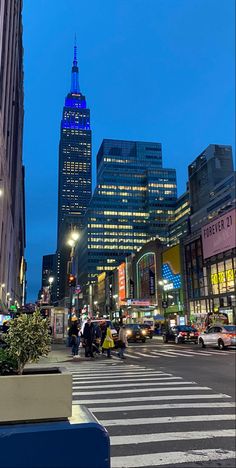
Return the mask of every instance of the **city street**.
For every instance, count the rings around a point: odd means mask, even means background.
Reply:
[[[66,355],[67,362],[62,363],[73,373],[73,403],[85,404],[107,429],[111,440],[112,468],[154,467],[161,466],[176,468],[185,466],[189,468],[200,466],[204,468],[223,467],[235,467],[235,349],[221,351],[211,348],[202,350],[196,345],[164,345],[160,339],[155,338],[143,344],[130,344],[125,362],[119,361],[114,352],[112,361],[103,356],[90,360],[84,360],[84,351],[80,349],[81,357],[73,361]]]

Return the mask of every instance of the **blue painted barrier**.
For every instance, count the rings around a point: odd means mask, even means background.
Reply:
[[[110,468],[110,445],[109,436],[106,430],[86,408],[80,405],[73,405],[73,412],[72,417],[65,421],[43,422],[37,422],[33,423],[0,425],[0,468]]]

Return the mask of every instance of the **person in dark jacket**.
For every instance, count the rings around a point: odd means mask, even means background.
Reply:
[[[95,331],[93,323],[92,324],[91,319],[88,319],[84,327],[83,336],[85,344],[85,357],[89,357],[89,355],[92,359],[94,357],[93,352],[93,344],[95,336]]]
[[[72,348],[72,352],[73,356],[74,356],[78,355],[79,345],[79,334],[78,323],[76,317],[73,321],[73,317],[72,319],[72,323],[69,329],[68,336],[69,334],[70,341]]]
[[[101,326],[101,340],[102,354],[104,354],[103,342],[104,342],[106,336],[107,326],[105,321]]]

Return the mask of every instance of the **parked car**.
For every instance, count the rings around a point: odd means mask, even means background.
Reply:
[[[128,342],[131,341],[135,341],[133,342],[140,341],[145,342],[146,340],[146,330],[141,328],[139,324],[127,324],[125,327],[127,334],[127,338]]]
[[[207,330],[200,334],[198,340],[199,345],[203,348],[207,346],[217,346],[221,350],[233,344],[236,344],[236,326],[230,325],[213,325],[215,326],[210,326]]]
[[[196,344],[197,344],[198,340],[198,336],[199,334],[197,330],[194,327],[185,325],[178,325],[180,326],[176,326],[170,327],[163,331],[163,341],[164,343],[168,343],[170,341],[175,342],[176,344],[188,342],[192,342]]]
[[[150,325],[146,324],[139,324],[141,329],[141,330],[145,330],[146,332],[146,337],[149,337],[151,340],[153,337],[153,333],[154,333]]]

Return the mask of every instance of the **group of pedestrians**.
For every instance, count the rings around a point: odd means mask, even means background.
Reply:
[[[71,325],[68,332],[69,340],[69,345],[72,349],[72,356],[78,356],[79,352],[80,343],[82,339],[85,350],[85,357],[93,358],[97,355],[106,353],[107,358],[111,360],[111,352],[115,347],[115,345],[109,323],[105,322],[100,326],[99,325],[95,326],[91,320],[92,319],[88,319],[84,326],[82,331],[80,327],[77,318],[73,316]],[[117,349],[118,350],[117,354],[121,359],[125,359],[124,352],[128,344],[125,327],[121,326],[119,330]]]

